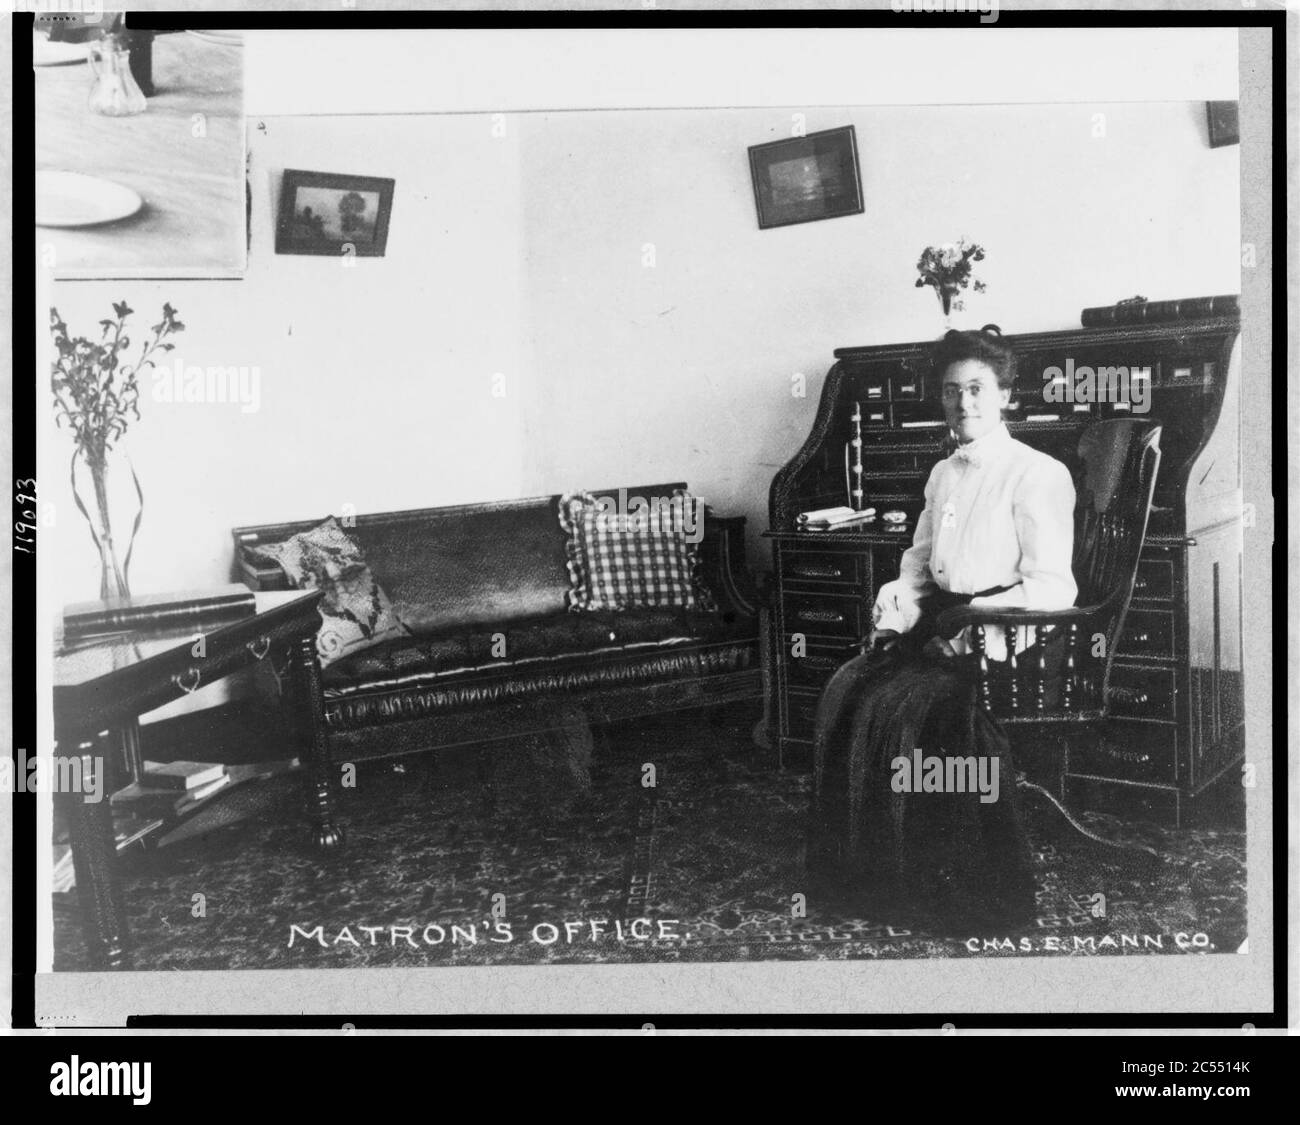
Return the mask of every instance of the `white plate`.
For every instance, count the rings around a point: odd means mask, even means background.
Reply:
[[[84,62],[88,58],[89,44],[51,41],[47,36],[39,33],[33,33],[33,66],[48,66],[63,65]]]
[[[120,184],[97,177],[65,171],[37,171],[36,176],[35,205],[37,226],[66,228],[91,226],[116,221],[133,215],[143,207],[143,198],[131,189]]]
[[[218,30],[188,30],[188,34],[205,42],[217,45],[239,47],[243,45],[243,33],[239,31],[220,29]]]

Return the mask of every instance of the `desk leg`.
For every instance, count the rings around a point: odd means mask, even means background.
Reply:
[[[139,783],[143,776],[143,763],[140,739],[140,727],[137,719],[133,719],[121,728],[121,752],[128,783]]]
[[[295,717],[302,741],[306,813],[313,827],[315,843],[319,848],[329,850],[341,847],[344,842],[343,828],[335,823],[332,807],[328,739],[324,716],[321,670],[317,654],[315,635],[298,638],[293,644],[290,655],[290,674],[293,684]]]
[[[751,736],[756,746],[765,751],[777,749],[778,741],[776,737],[774,696],[775,686],[774,642],[772,636],[774,614],[767,605],[760,607],[759,622],[760,664],[763,695],[763,714],[753,729]]]
[[[117,877],[116,862],[117,858],[109,786],[106,779],[99,801],[87,802],[81,792],[60,792],[56,795],[68,822],[78,898],[90,965],[95,969],[126,969],[131,967],[124,895]],[[90,792],[96,775],[105,779],[112,777],[107,756],[120,748],[121,732],[104,732],[96,740],[78,745],[76,753],[82,765],[83,788]]]

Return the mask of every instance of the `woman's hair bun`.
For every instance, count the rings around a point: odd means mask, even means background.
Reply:
[[[995,324],[986,324],[981,329],[968,331],[948,330],[938,342],[932,354],[932,371],[936,380],[942,380],[943,374],[952,364],[968,360],[975,360],[988,366],[995,374],[999,387],[1006,389],[1014,389],[1016,366],[1014,351],[1009,342],[1003,338],[1000,327]]]

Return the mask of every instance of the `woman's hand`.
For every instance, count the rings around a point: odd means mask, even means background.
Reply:
[[[901,635],[898,630],[888,629],[876,629],[869,635],[867,652],[879,652],[888,651],[897,641]]]
[[[925,655],[943,658],[953,658],[957,655],[950,643],[942,637],[935,636],[928,641],[922,650]]]

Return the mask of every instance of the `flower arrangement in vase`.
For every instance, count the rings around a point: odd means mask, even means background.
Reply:
[[[918,277],[915,283],[916,288],[930,286],[934,288],[941,304],[946,324],[952,311],[964,309],[964,303],[959,295],[972,283],[973,263],[984,260],[985,254],[984,248],[963,238],[956,242],[926,247],[917,263]],[[979,280],[974,280],[972,288],[976,292],[985,292],[986,284]]]
[[[123,562],[119,564],[111,523],[109,497],[109,455],[126,432],[130,419],[140,419],[138,375],[153,364],[154,353],[175,347],[166,338],[186,328],[169,304],[164,304],[161,322],[153,326],[134,365],[123,361],[132,341],[126,332],[126,320],[134,311],[124,302],[113,303],[115,318],[102,320],[100,341],[70,335],[56,308],[51,308],[51,330],[56,349],[51,382],[55,403],[56,425],[68,425],[75,443],[70,473],[74,499],[90,530],[101,561],[101,599],[129,596],[129,564],[143,509],[143,495],[133,467],[130,471],[139,505]],[[93,514],[78,492],[77,469],[79,461],[90,474],[93,492]]]

